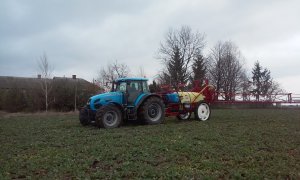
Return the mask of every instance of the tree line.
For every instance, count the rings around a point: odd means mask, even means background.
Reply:
[[[221,97],[226,100],[233,100],[236,93],[242,94],[245,101],[249,99],[249,94],[253,94],[258,101],[260,97],[265,97],[271,99],[273,94],[279,93],[283,92],[278,83],[271,77],[271,73],[269,69],[262,67],[259,61],[255,62],[251,72],[245,67],[245,59],[238,47],[233,41],[219,41],[211,48],[209,50],[207,54],[202,53],[206,45],[205,34],[197,32],[193,32],[189,26],[183,26],[178,29],[170,29],[165,38],[158,49],[157,58],[162,62],[163,68],[158,72],[159,77],[157,82],[153,82],[150,87],[157,89],[160,84],[166,84],[176,89],[179,84],[185,84],[191,87],[196,80],[202,82],[207,78],[213,86],[214,85],[217,93],[216,98]],[[105,86],[104,82],[111,81],[119,77],[126,77],[129,75],[130,71],[126,63],[119,63],[115,61],[99,72],[98,78],[104,87]]]
[[[205,35],[198,32],[193,32],[191,28],[187,26],[183,26],[179,29],[175,30],[170,30],[161,44],[158,53],[158,57],[162,62],[164,67],[160,74],[160,84],[169,84],[175,88],[179,83],[192,84],[196,80],[203,82],[204,79],[208,79],[211,84],[215,86],[217,94],[216,95],[217,97],[221,96],[226,100],[233,100],[237,92],[243,94],[245,99],[249,98],[248,94],[255,94],[257,101],[261,97],[266,97],[271,99],[273,94],[279,93],[283,91],[278,84],[271,76],[271,72],[266,68],[262,67],[258,60],[255,64],[250,74],[245,67],[245,59],[238,47],[231,41],[220,41],[213,46],[206,55],[203,54],[203,50],[205,46]]]

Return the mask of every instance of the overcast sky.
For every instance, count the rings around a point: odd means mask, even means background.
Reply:
[[[155,59],[159,45],[170,28],[178,28],[184,25],[190,26],[193,31],[198,31],[206,34],[206,45],[205,52],[209,52],[210,48],[219,41],[231,40],[238,46],[246,60],[245,62],[250,72],[255,61],[259,60],[261,65],[270,69],[273,77],[289,92],[300,93],[300,0],[254,0],[250,1],[232,0],[105,0],[45,0],[41,1],[33,0],[1,0],[0,5],[0,76],[18,76],[35,77],[37,73],[37,60],[46,52],[49,62],[54,66],[54,76],[70,76],[74,74],[89,81],[97,77],[97,72],[111,62],[117,60],[121,63],[125,62],[130,68],[132,74],[137,74],[139,67],[143,67],[148,77],[152,77],[162,68],[159,60]]]

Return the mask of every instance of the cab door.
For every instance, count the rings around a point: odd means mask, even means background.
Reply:
[[[137,98],[141,95],[143,91],[142,90],[142,85],[140,81],[130,81],[127,85],[127,99],[128,105],[134,105]]]

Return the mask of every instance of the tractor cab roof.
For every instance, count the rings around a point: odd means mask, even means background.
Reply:
[[[119,82],[134,81],[148,81],[148,79],[146,78],[118,78],[120,79],[116,79],[115,82]]]

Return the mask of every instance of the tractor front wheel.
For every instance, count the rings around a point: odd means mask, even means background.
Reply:
[[[211,111],[210,113],[210,108],[208,104],[204,102],[201,102],[197,107],[195,110],[195,113],[194,111],[196,119],[203,121],[205,121],[209,119],[210,117]]]
[[[165,112],[164,105],[161,99],[157,97],[150,97],[150,98],[146,100],[143,104],[141,108],[142,117],[146,124],[151,124],[151,125],[155,124],[159,124],[163,122],[165,116]]]
[[[99,109],[98,110],[96,114],[96,123],[98,127],[102,127],[110,129],[110,128],[114,128],[119,127],[122,123],[122,114],[120,110],[117,106],[113,105],[105,105],[107,106],[103,106]]]

